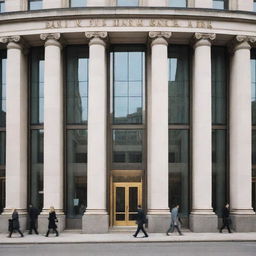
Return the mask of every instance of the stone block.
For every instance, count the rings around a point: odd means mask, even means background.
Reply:
[[[232,214],[230,215],[231,219],[231,229],[232,229],[237,232],[256,232],[256,214],[236,214]]]
[[[109,216],[105,214],[84,214],[83,218],[82,219],[82,233],[88,234],[107,233],[108,233],[109,227]]]
[[[170,225],[171,221],[171,215],[169,214],[149,214],[148,216],[147,214],[148,222],[148,232],[151,233],[165,233],[168,229]]]
[[[46,233],[48,229],[48,223],[49,223],[48,219],[49,215],[44,213],[41,213],[38,217],[38,232],[41,234],[46,234]],[[57,214],[57,216],[58,222],[56,223],[58,232],[62,232],[65,228],[65,224],[66,216],[63,214]]]
[[[198,233],[202,232],[202,233],[218,232],[218,217],[214,214],[192,214],[194,213],[190,214],[190,218],[189,225],[192,232],[196,232]]]

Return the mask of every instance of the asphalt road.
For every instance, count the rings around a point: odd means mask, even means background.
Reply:
[[[124,256],[128,255],[151,256],[151,255],[158,256],[169,256],[173,255],[184,256],[216,256],[214,255],[223,256],[256,256],[256,242],[212,242],[208,243],[204,242],[199,243],[191,242],[189,243],[118,243],[110,244],[112,243],[100,244],[97,243],[93,244],[44,244],[22,245],[0,245],[0,256],[31,256],[29,255],[38,256],[48,256],[52,255],[57,256],[75,256],[79,255],[88,256],[92,255],[95,256],[108,256],[113,255]]]

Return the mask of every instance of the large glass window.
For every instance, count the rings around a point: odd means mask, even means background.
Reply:
[[[139,6],[139,0],[117,0],[117,1],[116,5],[119,6]]]
[[[224,47],[212,47],[212,62],[211,60],[212,68],[212,196],[213,208],[219,217],[221,217],[222,208],[223,208],[228,199],[227,186],[227,118],[227,71],[228,73],[227,64],[227,49]]]
[[[6,151],[6,56],[6,51],[0,51],[0,213],[2,212],[5,206],[5,171]]]
[[[223,9],[228,9],[228,0],[213,0],[213,8],[216,9],[220,9],[225,10]]]
[[[67,124],[83,124],[87,123],[88,115],[88,55],[88,48],[83,46],[71,46],[67,48],[67,102],[66,106],[67,112]]]
[[[81,227],[81,218],[87,206],[87,131],[88,109],[88,64],[89,52],[87,46],[81,46],[68,46],[66,50],[66,88],[65,92],[66,106],[66,167],[66,198],[67,226],[72,228],[75,227]]]
[[[5,11],[5,2],[4,1],[0,1],[0,13],[6,12]]]
[[[171,7],[187,7],[187,0],[168,0],[168,6]]]
[[[170,46],[169,49],[169,84],[168,82],[169,88],[169,124],[189,124],[189,48],[186,46]]]
[[[28,3],[28,10],[38,10],[42,9],[43,1],[41,0],[29,0]]]
[[[70,7],[85,7],[87,4],[87,0],[70,0]]]
[[[143,114],[144,110],[144,69],[145,55],[143,51],[139,51],[134,48],[134,50],[131,48],[127,50],[124,48],[118,48],[113,52],[111,54],[112,65],[113,71],[113,83],[112,87],[113,91],[113,124],[142,124],[144,116]]]
[[[43,158],[44,148],[43,144],[44,132],[43,128],[44,116],[44,47],[36,47],[31,49],[30,54],[30,82],[29,93],[30,97],[29,102],[30,109],[29,107],[30,131],[30,145],[29,143],[30,151],[30,201],[36,208],[43,209]]]
[[[254,0],[253,5],[253,11],[256,12],[256,0]]]

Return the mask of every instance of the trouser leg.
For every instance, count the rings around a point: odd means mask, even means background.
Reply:
[[[46,234],[46,237],[48,237],[50,230],[49,228]]]
[[[13,232],[13,231],[12,229],[9,233],[9,237],[11,237]]]
[[[175,225],[175,227],[180,235],[182,235],[181,231],[180,230],[178,225]]]
[[[134,235],[136,237],[138,234],[141,228],[139,224],[137,227],[137,229]]]
[[[145,230],[143,226],[143,224],[141,228],[141,229],[145,236],[148,237],[148,235]]]
[[[22,232],[21,233],[20,229],[17,230],[18,232],[21,236],[22,238],[24,236]]]
[[[57,237],[59,235],[57,229],[55,227],[53,230],[56,234]]]

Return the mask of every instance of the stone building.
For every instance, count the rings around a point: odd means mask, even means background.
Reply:
[[[65,0],[0,0],[0,210],[0,232],[6,232],[7,221],[13,208],[17,208],[20,214],[21,224],[25,229],[27,206],[31,203],[40,209],[39,228],[42,232],[47,228],[48,209],[54,205],[59,217],[60,229],[80,229],[85,233],[105,233],[120,226],[124,228],[135,225],[136,206],[140,203],[148,214],[148,232],[164,232],[170,220],[170,208],[179,203],[183,225],[195,232],[215,232],[220,223],[221,211],[226,202],[230,202],[234,231],[256,231],[256,0]]]

